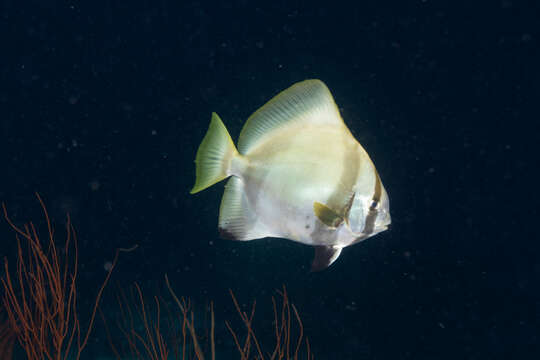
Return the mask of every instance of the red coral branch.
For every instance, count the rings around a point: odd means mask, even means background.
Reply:
[[[107,284],[118,258],[118,252],[96,298],[86,333],[82,339],[80,322],[77,311],[77,297],[76,284],[78,273],[78,251],[76,234],[68,214],[66,224],[66,239],[61,252],[58,251],[55,241],[54,230],[46,208],[40,196],[36,194],[43,210],[48,232],[48,243],[45,249],[38,235],[38,231],[32,222],[26,224],[21,228],[16,226],[9,218],[5,205],[2,204],[5,219],[16,233],[17,245],[17,264],[15,272],[12,276],[7,258],[5,260],[5,274],[1,281],[4,289],[3,302],[10,325],[17,335],[17,339],[29,359],[66,360],[72,351],[75,355],[75,359],[79,359],[82,351],[87,345],[103,290]],[[27,250],[23,251],[23,242]]]

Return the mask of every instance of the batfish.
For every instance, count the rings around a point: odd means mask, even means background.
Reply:
[[[196,193],[216,183],[229,177],[220,206],[218,226],[222,237],[244,241],[267,237],[284,238],[316,247],[311,271],[318,271],[326,268],[336,260],[344,247],[350,246],[387,229],[391,222],[388,196],[375,167],[368,154],[351,133],[343,121],[337,106],[327,86],[320,80],[311,79],[297,83],[277,95],[250,116],[242,129],[236,147],[219,115],[213,112],[208,130],[196,154],[196,181],[191,193]]]

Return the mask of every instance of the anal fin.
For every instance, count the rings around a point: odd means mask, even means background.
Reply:
[[[311,272],[315,272],[320,271],[325,269],[333,263],[338,258],[340,254],[342,249],[341,247],[325,246],[315,246],[315,253],[311,268]]]
[[[219,230],[222,237],[228,239],[246,241],[271,236],[270,232],[267,229],[257,218],[256,214],[251,208],[248,200],[246,196],[243,182],[239,177],[232,176],[227,183],[225,189],[220,208],[219,221]]]

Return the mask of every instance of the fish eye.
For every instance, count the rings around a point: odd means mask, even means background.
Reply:
[[[370,210],[375,210],[377,207],[379,203],[377,200],[372,200],[370,207]]]

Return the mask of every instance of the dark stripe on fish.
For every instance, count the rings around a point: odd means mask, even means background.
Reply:
[[[379,204],[382,192],[382,186],[380,178],[376,170],[375,171],[375,184],[374,193],[370,207],[367,214],[364,229],[361,233],[366,237],[373,233],[378,212],[376,209],[377,205]]]
[[[326,202],[326,205],[345,217],[347,217],[354,198],[354,194],[353,190],[358,178],[360,167],[359,154],[358,147],[354,146],[345,146],[346,151],[342,160],[345,165],[340,175],[338,185],[333,193]],[[346,139],[339,139],[339,141],[346,141]]]
[[[348,216],[355,194],[353,190],[357,180],[360,168],[359,154],[358,147],[354,146],[345,147],[346,151],[342,160],[346,166],[344,166],[337,186],[335,190],[326,201],[325,205],[332,209],[337,213],[344,216],[345,219],[348,220]],[[310,234],[313,239],[324,238],[328,244],[332,244],[337,237],[337,233],[331,228],[321,222],[317,222],[314,229]],[[346,141],[346,139],[340,138],[336,141]]]

